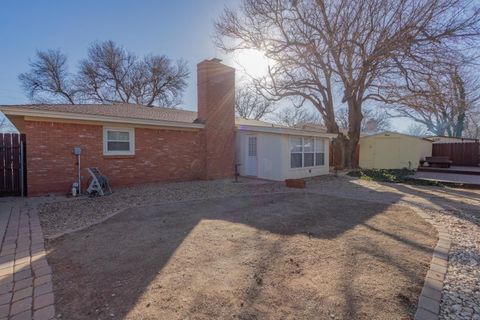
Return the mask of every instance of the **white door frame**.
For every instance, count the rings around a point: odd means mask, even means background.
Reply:
[[[248,176],[252,176],[257,177],[258,175],[258,139],[257,135],[247,135],[246,144],[246,157],[245,174]]]

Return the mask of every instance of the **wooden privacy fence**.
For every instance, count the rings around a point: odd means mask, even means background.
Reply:
[[[432,150],[432,156],[447,156],[453,161],[453,165],[460,166],[479,166],[480,162],[480,143],[434,143]]]
[[[329,161],[329,163],[330,167],[339,169],[343,169],[343,157],[341,148],[334,140],[330,142]],[[354,167],[357,167],[359,163],[359,145],[357,145],[355,156],[355,162]]]
[[[26,195],[26,188],[25,161],[25,135],[21,134],[5,133],[0,133],[0,196],[7,196]]]

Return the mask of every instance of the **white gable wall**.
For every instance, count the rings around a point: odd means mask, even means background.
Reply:
[[[248,136],[257,136],[257,178],[280,181],[287,179],[312,177],[329,173],[329,139],[324,137],[325,145],[325,165],[320,167],[298,168],[290,168],[290,153],[289,136],[284,134],[278,134],[237,130],[236,135],[236,162],[240,164],[239,169],[240,175],[247,176],[248,154]]]
[[[237,131],[236,138],[236,162],[240,164],[239,169],[240,175],[247,176],[248,150],[248,136],[257,136],[257,177],[262,179],[275,180],[282,180],[282,158],[280,152],[282,148],[282,135],[256,132]]]

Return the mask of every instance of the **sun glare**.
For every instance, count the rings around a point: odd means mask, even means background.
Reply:
[[[233,60],[238,70],[243,73],[249,76],[257,78],[264,76],[268,73],[268,67],[273,65],[273,61],[265,56],[264,52],[258,50],[252,49],[244,49],[234,54]]]

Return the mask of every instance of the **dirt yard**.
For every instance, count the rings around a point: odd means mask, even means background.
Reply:
[[[405,319],[412,318],[430,259],[437,238],[434,229],[406,207],[307,193],[293,193],[272,195],[227,197],[220,199],[188,201],[128,209],[102,223],[48,242],[48,260],[53,269],[56,310],[65,319]]]

